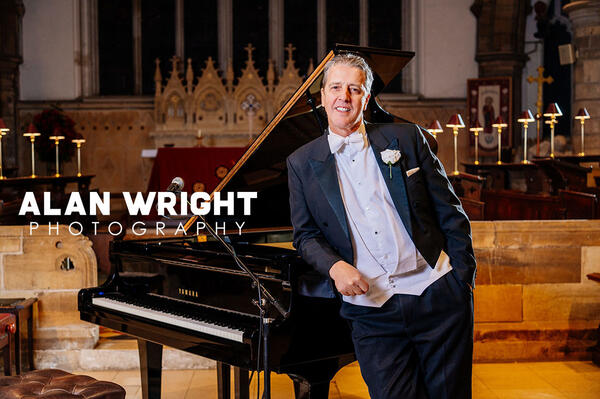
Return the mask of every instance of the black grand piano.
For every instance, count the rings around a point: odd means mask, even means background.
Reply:
[[[162,346],[165,345],[216,360],[220,398],[230,398],[230,366],[234,366],[236,397],[248,397],[248,370],[268,370],[287,374],[292,378],[297,398],[328,398],[330,380],[341,367],[355,360],[348,325],[338,316],[340,298],[328,298],[318,292],[316,283],[323,279],[301,260],[294,249],[280,245],[292,240],[285,158],[299,147],[322,134],[327,125],[327,119],[319,103],[323,66],[338,52],[350,51],[361,54],[374,70],[375,80],[366,119],[372,122],[404,121],[390,115],[379,106],[375,97],[401,70],[415,53],[342,45],[338,45],[323,60],[262,132],[215,190],[223,192],[254,191],[258,193],[250,216],[229,216],[219,219],[229,224],[235,221],[244,222],[244,234],[232,234],[226,237],[236,254],[272,295],[283,310],[279,311],[267,301],[263,301],[263,317],[261,322],[256,284],[237,264],[222,244],[210,236],[202,243],[197,236],[145,240],[115,241],[110,250],[112,269],[110,277],[99,287],[80,290],[78,301],[81,319],[137,337],[139,348],[143,398],[160,398]],[[207,220],[208,225],[215,222],[215,216]]]

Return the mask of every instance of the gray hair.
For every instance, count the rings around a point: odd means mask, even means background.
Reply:
[[[335,56],[329,61],[326,64],[323,70],[323,74],[322,87],[324,87],[327,81],[328,77],[328,73],[332,66],[339,64],[357,68],[364,72],[365,76],[365,84],[366,92],[370,93],[373,80],[373,74],[371,69],[365,60],[361,57],[357,55],[349,53],[343,53]]]

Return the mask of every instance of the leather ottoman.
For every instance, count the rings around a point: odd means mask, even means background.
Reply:
[[[114,383],[105,381],[100,381],[88,376],[71,374],[61,370],[49,369],[27,372],[17,376],[8,376],[0,377],[0,399],[37,399],[35,398],[45,399],[124,399],[126,394],[125,390],[120,386]]]

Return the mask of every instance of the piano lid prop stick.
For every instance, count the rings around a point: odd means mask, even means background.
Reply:
[[[307,89],[305,93],[307,97],[307,102],[311,108],[321,131],[323,134],[327,135],[328,133],[325,129],[324,125],[318,112],[317,108],[317,104],[315,99],[312,95],[310,91],[310,89]]]

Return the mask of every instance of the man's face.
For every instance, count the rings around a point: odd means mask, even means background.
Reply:
[[[325,86],[321,90],[321,100],[327,114],[329,126],[332,132],[342,136],[346,136],[357,130],[362,121],[363,112],[366,108],[370,95],[364,86],[366,77],[364,72],[358,68],[342,64],[337,64],[330,68]]]

